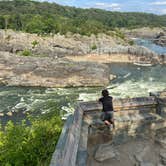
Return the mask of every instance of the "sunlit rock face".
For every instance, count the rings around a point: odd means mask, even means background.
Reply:
[[[155,54],[151,51],[143,47],[133,46],[129,46],[127,37],[125,40],[120,38],[104,34],[92,35],[90,37],[86,36],[82,36],[78,34],[72,35],[57,35],[59,34],[52,36],[42,37],[35,34],[21,33],[23,32],[6,31],[6,32],[2,30],[0,32],[0,51],[3,51],[13,53],[20,55],[24,54],[24,52],[28,50],[29,51],[31,55],[41,57],[52,57],[56,58],[58,57],[60,58],[69,55],[78,56],[90,54],[95,54],[99,55],[108,54],[127,54],[140,56],[144,56],[145,59],[147,55],[148,56],[153,57]],[[119,61],[124,61],[121,59],[119,59]]]
[[[52,59],[48,58],[30,57],[22,57],[18,56],[8,53],[4,52],[0,52],[0,83],[5,84],[12,86],[30,86],[53,87],[65,87],[88,86],[103,86],[108,85],[110,77],[109,70],[107,66],[101,64],[97,64],[86,62],[74,62],[64,59]]]
[[[118,44],[127,45],[126,41],[122,40],[121,38],[115,37],[108,35],[102,34],[88,36],[84,36],[77,34],[73,35],[69,33],[65,35],[55,34],[57,35],[42,37],[36,34],[30,34],[21,32],[17,32],[10,30],[6,31],[2,30],[0,30],[0,51],[5,51],[13,53],[17,53],[20,54],[26,49],[30,50],[32,54],[39,56],[60,57],[62,57],[66,55],[83,55],[92,52],[98,52],[99,49],[104,50],[110,47],[114,47],[118,45]]]

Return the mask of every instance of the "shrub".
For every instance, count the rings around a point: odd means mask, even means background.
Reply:
[[[32,48],[35,48],[39,43],[39,42],[35,40],[30,44],[32,44]]]
[[[135,41],[131,40],[128,42],[130,45],[134,45],[134,42]]]
[[[93,44],[91,47],[92,50],[96,50],[97,48],[96,44]]]
[[[21,55],[24,56],[31,56],[32,54],[30,50],[26,49],[22,51]]]
[[[7,126],[5,127],[4,131],[0,130],[0,165],[3,166],[45,166],[49,165],[52,154],[54,152],[57,141],[61,132],[62,124],[60,117],[54,116],[53,117],[48,120],[49,119],[40,119],[34,120],[31,122],[31,126],[27,126],[24,121],[20,124],[15,125],[11,122],[8,122]]]

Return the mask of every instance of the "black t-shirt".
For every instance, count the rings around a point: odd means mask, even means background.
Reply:
[[[107,97],[103,97],[99,99],[99,102],[101,102],[103,106],[103,112],[113,111],[113,103],[112,102],[113,98],[110,96],[105,96]]]

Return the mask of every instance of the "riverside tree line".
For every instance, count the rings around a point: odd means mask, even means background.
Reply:
[[[143,13],[136,13],[138,12],[128,13],[114,12],[97,9],[83,9],[72,7],[62,6],[55,3],[42,2],[27,0],[5,0],[0,2],[0,29],[11,29],[25,31],[25,32],[42,34],[45,33],[57,33],[66,34],[67,32],[78,33],[84,35],[96,34],[101,32],[106,33],[110,30],[114,30],[116,28],[127,28],[152,27],[161,27],[166,26],[166,15],[158,15]]]

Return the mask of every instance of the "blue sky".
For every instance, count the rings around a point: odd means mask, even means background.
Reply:
[[[127,11],[132,12],[130,11],[145,12],[159,14],[166,14],[166,0],[41,0],[44,1],[55,2],[59,4],[65,5],[78,7],[85,8],[98,8],[113,11]]]

